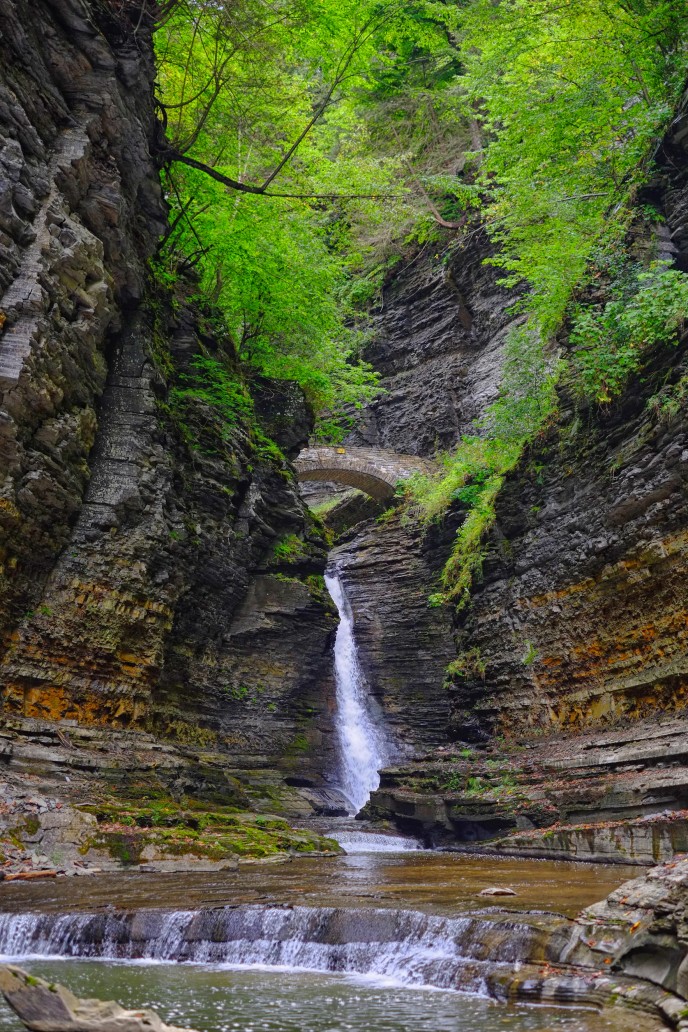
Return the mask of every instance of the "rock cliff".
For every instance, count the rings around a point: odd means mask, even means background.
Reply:
[[[381,375],[382,395],[366,407],[349,438],[350,444],[368,444],[400,452],[428,456],[453,446],[496,397],[500,380],[502,352],[506,334],[516,317],[509,310],[517,295],[498,285],[498,272],[483,263],[492,251],[482,229],[475,229],[448,247],[446,240],[442,245],[443,255],[433,255],[431,244],[399,264],[384,287],[382,302],[375,316],[375,335],[364,356]]]
[[[151,22],[147,5],[78,0],[1,3],[4,51],[0,81],[0,162],[3,172],[0,206],[0,411],[0,674],[9,776],[41,741],[35,762],[44,780],[79,779],[79,739],[72,750],[51,733],[52,723],[120,729],[131,734],[132,751],[144,759],[151,733],[207,760],[204,765],[178,757],[183,791],[204,791],[244,771],[256,771],[258,802],[311,809],[283,780],[320,785],[330,754],[331,640],[337,618],[322,581],[326,550],[324,536],[301,500],[287,458],[307,439],[312,419],[298,391],[262,381],[252,383],[241,418],[225,421],[201,391],[189,390],[199,356],[241,382],[232,347],[210,314],[188,304],[182,284],[174,297],[152,283],[147,265],[167,224],[156,159]],[[100,738],[101,770],[121,769],[105,733]]]
[[[681,384],[686,382],[688,335],[675,347],[657,349],[617,403],[603,408],[574,406],[564,393],[560,426],[529,454],[503,490],[482,581],[474,591],[470,614],[461,626],[461,649],[480,649],[486,678],[467,678],[455,685],[455,733],[464,738],[486,729],[498,732],[536,726],[567,729],[625,716],[635,718],[685,707],[688,684],[688,652],[686,648],[686,527],[688,523],[688,426]],[[681,269],[688,265],[687,235],[688,92],[657,154],[657,173],[639,201],[655,203],[666,220],[652,243],[660,257],[673,259]],[[674,406],[663,404],[674,391],[679,402]]]
[[[446,536],[422,541],[418,531],[403,526],[397,514],[392,514],[381,522],[373,520],[355,528],[332,552],[331,560],[342,578],[353,613],[359,657],[373,695],[380,707],[387,725],[403,751],[425,750],[446,739],[450,713],[447,693],[443,685],[445,668],[455,654],[449,613],[428,606],[428,596],[433,592],[436,573],[447,556]]]
[[[371,811],[445,840],[493,837],[523,829],[507,846],[545,855],[555,846],[564,855],[630,855],[650,861],[684,847],[688,770],[683,746],[688,678],[686,639],[686,547],[688,458],[685,396],[687,337],[676,347],[656,349],[616,403],[608,406],[580,405],[562,389],[560,420],[509,476],[497,502],[497,520],[487,543],[485,563],[468,607],[455,621],[458,657],[449,680],[450,735],[470,747],[386,775]],[[658,206],[666,221],[652,238],[631,234],[630,248],[647,247],[687,268],[686,234],[688,94],[657,152],[657,172],[638,201]],[[673,811],[668,829],[645,836],[610,832],[609,843],[585,841],[589,822],[645,819],[664,810]],[[487,768],[472,769],[473,745],[489,746]],[[526,742],[531,753],[525,767],[510,751]],[[509,768],[506,781],[489,770],[505,760]],[[556,830],[531,834],[524,829],[549,826]],[[571,773],[571,785],[560,782],[564,770]]]

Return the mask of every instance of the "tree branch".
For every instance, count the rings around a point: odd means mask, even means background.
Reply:
[[[372,17],[354,37],[339,62],[332,82],[323,100],[317,107],[312,117],[284,156],[262,184],[263,189],[267,188],[289,161],[305,138],[332,101],[334,93],[346,76],[347,71],[356,54],[370,37],[375,28]]]
[[[216,52],[214,63],[214,70],[204,90],[215,81],[211,95],[205,105],[199,122],[185,141],[164,142],[159,151],[164,162],[179,162],[202,172],[228,188],[238,192],[252,195],[306,200],[371,199],[400,198],[403,194],[382,192],[343,194],[334,192],[318,193],[267,192],[270,185],[284,168],[332,101],[336,90],[349,76],[348,71],[356,55],[370,38],[395,4],[394,0],[375,18],[371,17],[355,33],[338,61],[333,79],[325,95],[304,128],[263,182],[258,187],[219,173],[213,166],[191,157],[186,153],[196,141],[217,99],[228,80],[224,74],[230,59],[237,52],[238,46],[233,47],[220,61]],[[181,100],[175,104],[165,105],[163,101],[158,102],[166,126],[168,109],[178,109],[177,130],[181,127],[182,109],[200,97],[197,92],[188,102],[184,97],[184,93],[194,40],[199,33],[200,17],[193,19],[192,41],[184,70]],[[443,225],[452,226],[443,221]]]
[[[219,172],[215,168],[179,152],[176,148],[166,147],[162,152],[162,156],[167,162],[175,161],[185,164],[204,173],[230,189],[253,195],[277,198],[308,199],[322,199],[326,200],[341,199],[373,199],[400,198],[404,195],[385,192],[363,193],[359,194],[321,193],[268,192],[264,185],[256,187],[231,178]]]

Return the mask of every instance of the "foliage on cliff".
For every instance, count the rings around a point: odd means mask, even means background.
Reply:
[[[438,483],[418,479],[411,488],[413,510],[424,519],[437,518],[455,500],[467,506],[467,516],[445,575],[445,588],[453,599],[465,600],[501,480],[556,409],[555,384],[564,366],[552,343],[567,318],[573,322],[571,369],[579,391],[602,402],[612,399],[653,341],[670,340],[685,314],[686,278],[675,270],[632,268],[610,275],[632,218],[634,196],[651,171],[652,144],[669,117],[686,74],[687,9],[673,0],[456,0],[373,0],[288,3],[284,0],[178,0],[158,31],[161,107],[167,133],[167,185],[174,216],[163,254],[169,266],[197,265],[203,292],[222,308],[241,359],[270,375],[298,379],[322,415],[326,435],[341,434],[343,413],[374,396],[376,379],[360,357],[367,338],[366,310],[377,298],[381,277],[409,243],[444,248],[447,234],[470,232],[478,217],[492,237],[505,283],[522,287],[515,310],[523,320],[507,346],[501,394],[476,430],[446,461],[448,474]],[[586,307],[577,297],[593,276],[601,276],[611,291],[609,302]],[[657,298],[652,319],[642,316],[651,293]],[[614,305],[628,308],[620,321]]]
[[[327,436],[335,436],[344,411],[373,397],[375,376],[360,358],[367,336],[367,308],[376,297],[388,263],[398,258],[406,238],[425,239],[465,207],[478,203],[477,189],[455,173],[480,135],[475,117],[465,119],[458,80],[462,66],[456,36],[460,8],[437,0],[287,3],[283,0],[221,2],[182,0],[169,8],[157,32],[160,112],[167,141],[161,149],[166,162],[165,185],[172,209],[171,230],[161,251],[161,267],[169,275],[190,265],[200,271],[202,292],[223,310],[240,358],[268,375],[297,379],[325,419],[320,423]]]
[[[443,576],[443,590],[433,601],[450,600],[461,607],[467,602],[472,578],[482,565],[484,534],[495,518],[494,502],[505,474],[514,466],[526,444],[541,432],[556,411],[555,383],[564,370],[578,393],[606,403],[623,388],[629,374],[639,369],[645,351],[656,343],[672,343],[688,313],[688,276],[657,262],[644,269],[625,254],[624,241],[634,214],[633,202],[638,186],[650,175],[653,144],[672,111],[685,77],[688,12],[672,3],[569,3],[475,0],[466,6],[461,20],[465,94],[479,110],[486,142],[477,156],[476,180],[481,189],[483,219],[498,248],[493,263],[505,270],[504,283],[527,287],[514,311],[524,318],[508,343],[500,396],[472,435],[444,460],[448,472],[437,481],[419,479],[410,485],[411,509],[423,520],[438,518],[453,503],[465,504],[467,512]],[[570,317],[572,361],[568,367],[554,348],[555,336]],[[605,301],[575,300],[592,280],[609,296]]]
[[[360,262],[360,248],[353,222],[382,223],[388,203],[396,203],[398,163],[375,154],[364,124],[354,113],[353,95],[367,88],[368,71],[383,37],[417,35],[411,14],[399,3],[256,3],[252,0],[220,4],[189,1],[175,6],[157,32],[161,108],[168,138],[166,186],[172,209],[171,230],[161,251],[161,264],[172,274],[181,267],[195,266],[200,273],[202,292],[222,310],[241,359],[268,375],[298,380],[319,412],[328,412],[323,428],[335,437],[343,409],[373,397],[376,377],[359,356],[367,336],[363,304],[371,291],[367,283],[352,282],[351,272]],[[442,18],[427,20],[432,35],[440,31]],[[385,23],[392,15],[394,30]]]

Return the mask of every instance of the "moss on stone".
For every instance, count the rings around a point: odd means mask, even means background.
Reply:
[[[198,806],[182,806],[169,800],[164,803],[146,806],[110,801],[82,806],[82,810],[95,815],[99,823],[98,832],[86,844],[85,853],[91,848],[107,850],[111,856],[126,866],[140,863],[148,846],[162,856],[176,857],[184,855],[215,861],[236,857],[247,858],[262,858],[283,853],[339,853],[338,843],[310,831],[292,829],[284,818],[270,815],[259,815],[226,807],[209,809]]]
[[[184,745],[195,746],[202,748],[209,748],[217,744],[217,734],[215,731],[187,721],[177,720],[169,723],[165,729],[165,733],[170,737],[175,739]]]
[[[308,555],[308,547],[306,543],[294,533],[282,537],[274,546],[273,551],[273,560],[279,564],[295,564],[305,559]]]
[[[40,821],[37,815],[28,815],[24,822],[23,828],[28,835],[35,835],[38,831],[40,827]]]

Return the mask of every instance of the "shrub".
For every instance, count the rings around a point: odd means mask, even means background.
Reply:
[[[651,264],[648,270],[637,275],[634,290],[630,296],[617,284],[612,299],[602,306],[578,309],[575,313],[570,337],[574,350],[573,362],[579,392],[606,404],[623,389],[630,375],[637,371],[647,350],[657,344],[676,345],[688,315],[688,275],[659,261]]]

